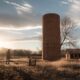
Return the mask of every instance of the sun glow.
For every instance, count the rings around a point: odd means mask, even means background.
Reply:
[[[11,46],[12,45],[8,42],[4,41],[0,41],[0,48],[10,48]]]

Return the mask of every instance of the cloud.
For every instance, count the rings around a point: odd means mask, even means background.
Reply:
[[[61,3],[65,5],[71,4],[73,1],[74,0],[62,0]]]
[[[42,28],[39,26],[35,27],[30,28],[29,26],[26,30],[22,30],[18,31],[24,34],[21,35],[24,35],[13,40],[16,41],[20,41],[33,40],[41,40],[42,38]]]
[[[68,4],[68,2],[64,1],[60,2],[63,4]]]
[[[17,30],[31,30],[42,29],[42,26],[38,26],[32,27],[33,26],[30,26],[20,29]]]
[[[67,13],[72,19],[78,27],[79,25],[80,27],[80,0],[73,0],[71,4],[69,5],[69,9]],[[71,0],[67,0],[69,1]]]
[[[7,41],[13,42],[17,41],[21,41],[34,40],[41,40],[42,35],[42,31],[40,26],[35,26],[37,27],[28,27],[25,29],[17,30],[13,29],[15,30],[12,29],[12,30],[7,29],[3,30],[5,29],[0,29],[0,35],[1,37],[0,42],[2,38],[3,39]]]
[[[62,0],[61,3],[64,4],[68,4],[73,2],[73,0]],[[76,0],[74,0],[74,1],[75,1]]]
[[[72,3],[74,1],[72,0],[67,0],[67,1]]]
[[[18,0],[20,1],[14,0],[2,0],[5,1],[1,4],[5,6],[3,7],[1,7],[0,10],[0,29],[4,28],[5,29],[20,29],[24,28],[25,30],[25,28],[30,26],[33,27],[40,25],[41,25],[41,16],[43,15],[35,13],[33,10],[33,6],[23,0]]]
[[[0,13],[0,27],[2,27],[6,28],[4,27],[8,28],[6,27],[11,28],[21,28],[22,27],[23,28],[29,26],[36,26],[41,24],[40,18],[40,14],[37,18],[36,14],[35,16],[31,13],[24,15],[20,16],[22,15],[11,14],[5,13],[1,14],[3,13]]]
[[[14,6],[18,14],[23,14],[24,12],[27,13],[27,12],[30,13],[32,12],[32,6],[28,3],[24,2],[21,4],[16,3],[11,1],[5,1],[6,4],[10,4],[10,5]]]
[[[32,12],[33,7],[28,3],[23,1],[24,0],[20,0],[23,2],[16,2],[16,0],[5,0],[4,3],[5,1],[5,6],[4,4],[5,8],[0,8],[0,29],[3,28],[7,29],[10,28],[8,29],[21,28],[26,28],[28,26],[36,26],[41,24],[41,18],[40,20],[41,14],[34,14],[33,10]]]
[[[33,40],[39,40],[37,41],[41,40],[42,37],[38,35],[36,36],[37,35],[30,37],[18,38],[11,40],[14,41],[22,41]]]
[[[74,22],[76,25],[76,26],[80,26],[80,0],[64,0],[62,1],[61,2],[61,3],[67,5],[68,10],[66,11],[66,15],[70,17],[71,17],[71,18]]]

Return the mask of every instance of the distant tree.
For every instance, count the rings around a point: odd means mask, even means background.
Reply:
[[[42,50],[39,50],[38,53],[39,56],[42,56]]]
[[[70,17],[66,16],[61,20],[61,47],[64,45],[66,40],[67,40],[69,41],[65,43],[72,45],[74,47],[75,47],[77,46],[73,43],[71,35],[71,31],[75,28],[75,25],[73,21]]]
[[[32,52],[33,51],[27,50],[15,50],[13,51],[14,55],[14,56],[19,57],[29,57]]]

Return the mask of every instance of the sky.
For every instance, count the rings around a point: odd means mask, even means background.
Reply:
[[[76,23],[76,27],[74,31],[71,33],[75,40],[76,37],[77,46],[78,45],[79,47],[80,41],[80,36],[79,38],[80,30],[80,13],[79,15],[80,11],[79,7],[80,3],[80,0],[0,0],[0,47],[15,49],[27,49],[34,50],[34,51],[42,48],[42,43],[41,39],[42,37],[42,16],[47,13],[56,13],[60,15],[60,17],[66,16],[66,15],[71,17],[74,22]]]

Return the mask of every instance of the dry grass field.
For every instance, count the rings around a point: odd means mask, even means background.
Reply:
[[[12,59],[10,63],[11,64],[5,64],[5,62],[3,63],[0,62],[0,80],[80,80],[80,61],[76,62],[78,61],[67,61],[63,59],[59,60],[60,61],[50,62],[41,60],[37,60],[37,62],[36,66],[29,66],[28,63],[28,59],[26,58],[21,58],[17,59]]]

